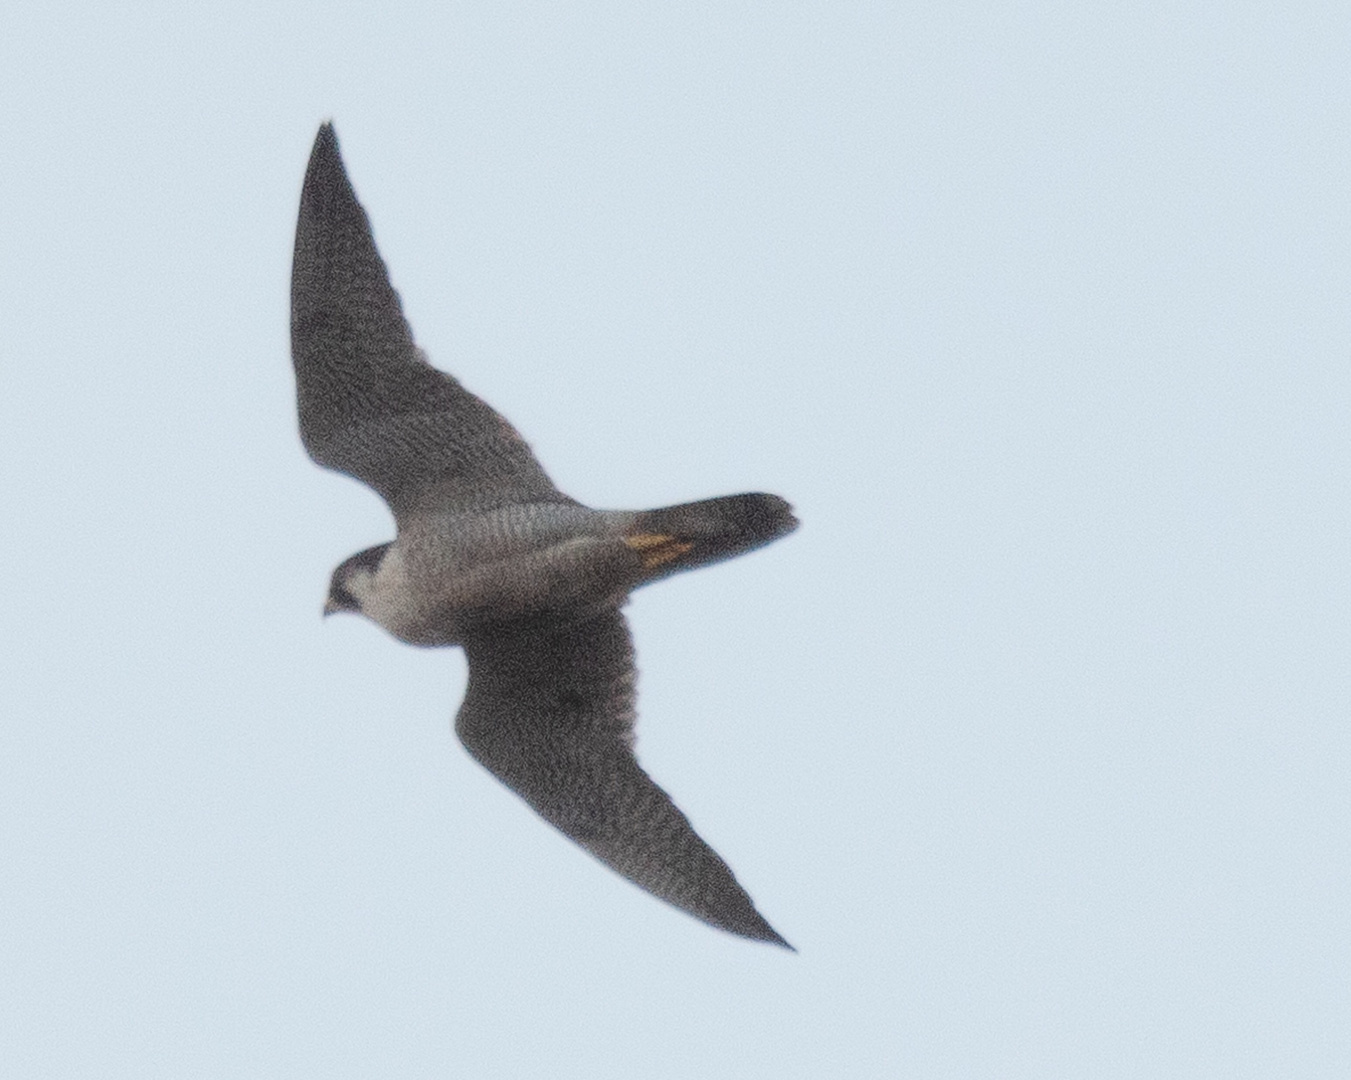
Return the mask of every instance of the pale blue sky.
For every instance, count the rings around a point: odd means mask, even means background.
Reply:
[[[517,3],[108,6],[20,1],[0,35],[0,566],[0,1061],[14,1078],[721,1077],[1344,1077],[1351,1069],[1351,11],[1342,3]],[[766,551],[644,590],[630,606],[641,662],[639,752],[799,955],[720,934],[642,894],[553,832],[466,757],[449,730],[465,681],[460,652],[410,650],[360,620],[318,618],[332,566],[392,532],[376,496],[309,463],[296,436],[287,323],[290,252],[300,183],[317,124],[330,116],[421,345],[521,429],[561,488],[592,505],[636,508],[749,489],[785,494],[805,525]]]

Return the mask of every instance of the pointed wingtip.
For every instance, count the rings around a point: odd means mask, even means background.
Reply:
[[[317,149],[320,145],[329,146],[336,150],[337,144],[337,138],[332,118],[323,121],[318,130],[315,141],[315,146]]]
[[[756,933],[746,936],[751,936],[756,940],[781,947],[796,955],[798,951],[793,945],[780,935],[761,917],[762,926],[758,928]]]
[[[308,172],[311,176],[316,172],[320,163],[336,163],[338,168],[342,168],[340,151],[335,129],[331,120],[325,120],[320,126],[316,135],[311,154]]]
[[[796,954],[798,950],[775,930],[750,902],[750,897],[743,894],[746,903],[744,907],[737,905],[740,910],[733,912],[725,910],[714,915],[707,913],[692,913],[719,928],[747,939],[781,947]]]
[[[318,243],[307,234],[331,229],[335,221],[356,216],[360,211],[343,163],[335,130],[330,119],[321,124],[315,139],[302,184],[300,210],[297,228],[297,251],[303,243]]]
[[[799,950],[785,939],[775,933],[774,937],[770,939],[764,939],[769,943],[779,946],[796,955]]]

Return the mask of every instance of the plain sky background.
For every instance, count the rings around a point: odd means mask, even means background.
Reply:
[[[0,29],[0,709],[0,1072],[15,1078],[288,1078],[1347,1077],[1351,1064],[1351,11],[1341,3],[475,2],[466,4],[11,4]],[[288,330],[289,266],[300,183],[318,123],[329,117],[421,345],[514,422],[563,490],[594,506],[645,507],[749,489],[785,494],[805,525],[766,551],[645,590],[629,606],[641,662],[639,754],[800,954],[723,935],[637,891],[548,828],[466,756],[449,730],[466,677],[459,650],[411,650],[357,618],[318,618],[333,565],[393,533],[378,497],[309,463],[296,436]]]

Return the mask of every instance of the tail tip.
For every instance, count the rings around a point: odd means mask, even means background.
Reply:
[[[749,523],[754,532],[767,537],[776,538],[792,532],[800,526],[800,521],[793,512],[793,507],[782,497],[766,493],[757,493],[746,497]]]

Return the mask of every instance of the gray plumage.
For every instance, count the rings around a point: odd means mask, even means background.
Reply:
[[[620,609],[632,589],[680,571],[715,562],[772,542],[798,525],[786,501],[768,494],[736,495],[649,511],[601,511],[587,508],[557,490],[518,433],[493,409],[429,363],[417,348],[342,163],[332,125],[323,125],[316,140],[302,190],[292,277],[292,345],[302,442],[316,463],[363,480],[385,499],[396,517],[397,539],[349,557],[333,574],[325,611],[359,611],[404,641],[421,645],[461,645],[469,661],[469,684],[456,724],[457,735],[475,758],[557,828],[638,886],[715,926],[746,937],[788,945],[759,914],[731,872],[634,758],[635,670],[631,637]]]

